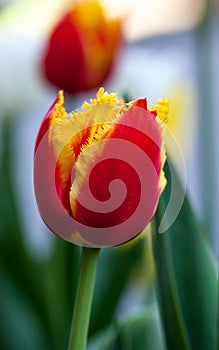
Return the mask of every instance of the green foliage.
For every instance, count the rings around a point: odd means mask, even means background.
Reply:
[[[114,322],[109,328],[98,334],[89,342],[88,350],[155,350],[153,349],[165,350],[165,346],[163,342],[162,335],[159,327],[158,316],[155,308],[153,304],[144,307],[136,314],[131,315],[125,318],[119,322]]]
[[[157,282],[157,291],[161,315],[167,343],[169,349],[183,349],[216,350],[217,336],[217,282],[216,267],[210,252],[209,247],[202,229],[190,205],[187,196],[185,199],[181,210],[176,220],[165,233],[161,234],[157,233],[161,219],[163,216],[168,203],[171,189],[171,176],[167,165],[165,170],[168,180],[168,185],[161,197],[155,219],[155,231],[153,235],[153,247],[155,259]],[[181,185],[177,179],[179,188]]]
[[[111,323],[113,317],[118,304],[129,281],[130,275],[134,268],[142,263],[143,249],[144,248],[142,240],[137,240],[133,243],[125,246],[108,248],[102,250],[98,267],[95,291],[95,295],[93,303],[90,326],[90,335],[94,334],[104,328]]]

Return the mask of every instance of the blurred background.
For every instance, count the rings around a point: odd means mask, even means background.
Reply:
[[[80,249],[60,240],[49,233],[39,216],[33,192],[33,153],[36,136],[43,117],[56,97],[59,87],[52,83],[45,72],[45,53],[49,46],[51,35],[56,25],[71,8],[81,1],[59,0],[7,0],[0,0],[0,194],[0,293],[1,301],[0,332],[3,349],[65,349],[79,266]],[[171,0],[156,0],[152,2],[145,0],[103,0],[101,4],[106,17],[117,21],[121,27],[118,43],[111,56],[109,71],[94,84],[75,87],[73,93],[66,94],[66,107],[68,111],[78,108],[83,101],[94,97],[98,87],[103,85],[108,92],[115,91],[131,100],[146,96],[150,106],[163,97],[169,98],[171,116],[169,127],[184,157],[186,172],[186,184],[188,195],[205,234],[205,238],[216,266],[218,261],[219,203],[219,117],[218,107],[219,75],[218,65],[219,57],[219,5],[217,0],[185,0],[178,2]],[[149,267],[153,265],[150,251],[144,256],[150,242],[146,238],[143,247],[137,242],[134,249],[126,248],[105,249],[102,255],[108,274],[100,268],[94,307],[97,311],[90,329],[91,339],[111,323],[113,316],[126,314],[127,310],[135,312],[146,296],[154,300],[150,282],[154,273],[153,267],[149,268],[150,272],[143,279],[141,272],[146,260]],[[146,349],[165,348],[156,302],[152,307],[147,315],[155,314],[160,344],[154,346],[153,339]],[[174,148],[167,149],[179,175],[183,177],[184,165],[178,163]],[[121,264],[121,260],[128,263],[119,276],[109,272],[109,266],[116,267],[116,263]],[[100,305],[106,305],[110,297],[109,314],[104,320]],[[98,344],[99,340],[90,344],[92,349],[117,349]],[[122,335],[127,334],[129,325],[121,325]],[[111,339],[111,327],[104,339]],[[125,349],[139,349],[135,347],[123,345]],[[107,34],[107,27],[103,27],[103,36]],[[132,318],[131,323],[135,330],[135,322]],[[105,48],[109,58],[108,43]],[[119,278],[121,283],[115,287]]]

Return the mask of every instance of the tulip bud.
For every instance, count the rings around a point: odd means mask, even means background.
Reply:
[[[62,90],[46,115],[40,128],[36,142],[34,165],[34,181],[36,198],[41,216],[49,228],[57,235],[71,242],[90,247],[101,247],[118,245],[127,242],[136,236],[148,225],[154,214],[161,194],[165,186],[165,177],[163,171],[165,156],[163,144],[162,130],[167,119],[168,103],[165,99],[152,109],[148,108],[146,99],[141,99],[127,104],[122,100],[118,99],[115,93],[107,94],[104,89],[100,88],[95,99],[89,103],[85,102],[80,110],[68,114],[64,107],[64,96]]]
[[[106,17],[104,10],[98,1],[93,0],[85,2],[78,3],[57,23],[52,32],[45,51],[42,62],[44,73],[49,82],[58,87],[71,94],[100,86],[108,76],[111,71],[112,67],[121,39],[121,33],[120,22],[116,19],[110,19]]]

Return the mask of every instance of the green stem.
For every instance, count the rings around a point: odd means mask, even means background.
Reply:
[[[89,323],[91,307],[93,295],[96,273],[98,259],[99,253],[99,249],[93,248],[89,248],[83,247],[82,254],[80,274],[79,279],[73,316],[70,334],[68,350],[85,350],[86,348]]]

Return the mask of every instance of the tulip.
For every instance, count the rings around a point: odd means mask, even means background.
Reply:
[[[88,247],[99,247],[119,245],[132,239],[136,236],[148,225],[154,214],[161,194],[165,186],[165,177],[163,171],[165,156],[163,141],[163,129],[168,117],[168,100],[159,101],[157,106],[149,108],[146,99],[139,99],[133,102],[126,103],[114,93],[109,94],[100,88],[95,99],[91,100],[90,103],[84,102],[81,109],[68,114],[64,107],[64,96],[61,90],[47,113],[42,123],[36,140],[34,166],[34,173],[35,193],[40,213],[47,226],[57,235],[71,242]]]
[[[114,59],[118,49],[121,37],[121,33],[120,22],[116,19],[110,19],[106,17],[104,10],[98,1],[88,1],[77,4],[57,23],[52,32],[43,57],[43,67],[44,73],[49,82],[58,87],[71,94],[76,92],[83,91],[99,86],[105,81],[111,71]]]

